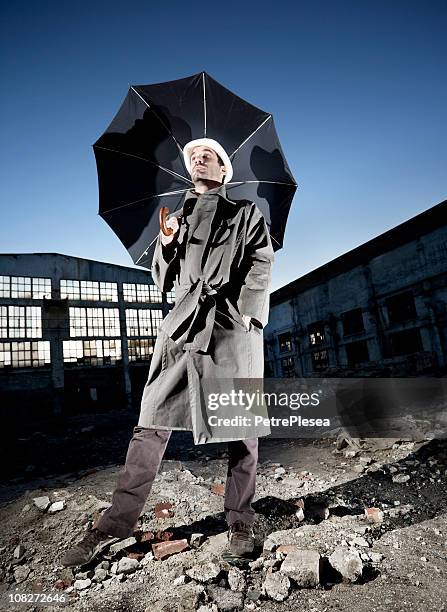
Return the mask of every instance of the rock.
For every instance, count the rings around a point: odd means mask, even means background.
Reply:
[[[176,540],[166,541],[158,543],[152,544],[153,553],[156,559],[162,560],[174,554],[182,552],[190,547],[186,539],[182,539],[180,540]]]
[[[240,592],[244,591],[246,586],[245,573],[237,568],[232,566],[228,573],[228,582],[231,590]]]
[[[263,568],[264,561],[264,557],[260,556],[262,557],[260,557],[253,561],[248,564],[251,570],[254,571],[259,570]]]
[[[283,467],[279,467],[274,470],[275,474],[282,475],[284,475],[286,473],[286,469]]]
[[[318,585],[320,581],[320,554],[314,550],[301,549],[297,548],[288,553],[280,568],[281,572],[294,580],[300,587],[313,587]]]
[[[127,538],[116,543],[110,546],[109,550],[111,554],[115,554],[133,545],[137,542],[136,538],[132,536],[132,537]]]
[[[84,590],[90,587],[92,583],[91,579],[87,578],[88,579],[80,580],[76,580],[74,583],[74,589],[79,590]]]
[[[106,570],[101,568],[97,568],[95,571],[95,573],[93,579],[94,581],[100,583],[104,581],[102,580],[105,580],[107,576],[107,572]]]
[[[357,536],[352,539],[351,544],[354,546],[366,547],[370,547],[370,543],[364,538],[360,536]]]
[[[181,575],[174,579],[173,584],[174,586],[178,586],[186,583],[188,579],[188,577],[184,574]]]
[[[365,469],[365,466],[361,464],[360,464],[353,466],[352,470],[357,473],[363,473]]]
[[[262,588],[266,596],[275,601],[284,601],[288,597],[291,585],[288,577],[280,571],[275,573],[268,573],[263,583]]]
[[[300,522],[304,520],[305,516],[303,508],[298,508],[298,509],[295,513],[296,518],[300,521]]]
[[[369,552],[368,555],[372,563],[376,564],[381,562],[384,558],[384,555],[380,553],[374,552]]]
[[[243,606],[243,601],[244,597],[242,593],[232,591],[219,586],[212,585],[208,587],[208,593],[217,605],[218,609],[223,612],[233,612],[233,610],[240,610]]]
[[[201,605],[198,609],[197,607],[197,612],[218,612],[219,608],[218,610],[217,604],[213,603],[211,604],[207,604]]]
[[[369,507],[364,509],[366,521],[370,523],[381,523],[383,522],[384,514],[382,510],[378,508],[373,507]]]
[[[344,457],[347,458],[355,458],[358,453],[358,451],[351,449],[349,449],[344,451]]]
[[[13,557],[17,560],[24,556],[26,550],[24,546],[20,544],[14,549]]]
[[[263,547],[263,551],[268,553],[271,552],[275,551],[277,544],[267,538],[264,542]]]
[[[192,533],[190,537],[190,546],[193,548],[198,548],[205,541],[206,537],[204,534],[200,533]]]
[[[253,590],[249,590],[246,595],[246,599],[247,599],[254,602],[259,600],[262,594],[260,590],[252,589]]]
[[[51,503],[49,497],[47,496],[40,496],[42,497],[33,498],[33,502],[36,507],[40,510],[42,511],[46,511],[49,507]]]
[[[208,583],[216,579],[219,574],[221,570],[220,566],[213,561],[208,562],[196,565],[186,571],[187,575],[194,580],[201,583]]]
[[[64,509],[65,507],[65,500],[61,500],[59,501],[53,502],[50,506],[48,510],[49,513],[55,513]]]
[[[118,563],[117,574],[129,574],[135,572],[139,566],[139,562],[135,559],[131,559],[127,557],[123,557]]]
[[[30,575],[31,571],[29,567],[25,565],[21,566],[19,566],[14,569],[14,578],[17,583],[19,583],[25,581],[28,577]]]
[[[339,547],[330,555],[328,559],[331,566],[342,575],[344,580],[352,582],[356,582],[361,577],[363,569],[363,564],[358,552],[351,549],[346,549]]]
[[[409,479],[410,481],[410,475],[401,473],[397,474],[396,474],[392,477],[392,481],[395,483],[403,483],[408,481]]]

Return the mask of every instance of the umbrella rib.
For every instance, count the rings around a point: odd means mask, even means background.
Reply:
[[[177,173],[162,166],[145,158],[129,153],[113,149],[106,147],[96,146],[97,150],[98,149],[104,150],[139,159],[153,165],[170,174],[174,176],[179,178],[185,182],[192,183],[190,180]]]
[[[159,194],[155,194],[151,196],[144,197],[134,201],[113,208],[106,211],[102,211],[101,214],[104,215],[129,206],[140,203],[142,201],[154,198],[174,195],[187,193],[188,189],[183,190],[173,191]]]
[[[204,136],[206,139],[207,135],[207,121],[206,100],[206,93],[205,76],[203,72],[202,74],[203,90],[203,94],[204,114]]]
[[[256,133],[268,120],[272,118],[272,115],[270,115],[250,134],[229,157],[232,159],[239,149]]]
[[[170,135],[173,139],[180,152],[181,154],[182,152],[182,148],[174,136],[172,132],[165,124],[159,116],[152,107],[139,93],[132,85],[131,87],[132,91],[134,91],[144,103],[151,111],[160,122]]]
[[[292,186],[297,186],[297,184],[293,183],[288,183],[276,181],[269,181],[261,180],[259,181],[249,180],[247,181],[240,181],[230,182],[226,185],[229,186],[233,185],[254,184],[274,184]]]

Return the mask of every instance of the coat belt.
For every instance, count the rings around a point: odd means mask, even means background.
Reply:
[[[216,301],[214,296],[218,293],[217,289],[208,284],[205,279],[201,278],[196,283],[188,284],[181,284],[176,287],[176,302],[174,307],[161,323],[160,328],[178,344],[184,342],[182,350],[201,351],[207,352],[214,326],[216,311]]]

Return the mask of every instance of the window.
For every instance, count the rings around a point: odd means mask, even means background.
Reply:
[[[70,321],[70,337],[89,336],[120,336],[119,308],[93,308],[69,307]]]
[[[324,344],[325,340],[325,336],[324,325],[322,322],[317,322],[308,326],[308,332],[309,342],[312,347],[317,345]]]
[[[343,327],[343,332],[344,336],[355,334],[364,331],[364,326],[362,312],[361,308],[357,308],[352,310],[345,312],[341,315]]]
[[[0,343],[0,369],[6,366],[19,367],[40,367],[51,363],[50,352],[50,341],[29,341],[27,342],[4,342]]]
[[[367,343],[366,341],[359,341],[350,343],[345,346],[348,364],[351,368],[359,364],[369,361],[369,355]]]
[[[154,347],[154,340],[150,338],[148,339],[129,339],[128,344],[128,349],[129,361],[147,361],[153,353]]]
[[[321,350],[312,353],[312,364],[313,370],[320,370],[328,367],[329,363],[327,350]]]
[[[51,278],[32,278],[28,276],[0,276],[0,297],[9,298],[25,298],[39,300],[43,299],[44,297],[51,298]]]
[[[1,319],[0,336],[4,338],[42,338],[42,331],[41,306],[3,306],[1,309]]]
[[[173,290],[168,292],[167,291],[166,296],[167,302],[170,304],[174,304],[175,302],[175,291]]]
[[[77,280],[66,280],[62,279],[60,282],[60,288],[61,298],[67,298],[70,300],[80,300],[80,282]]]
[[[80,300],[94,300],[99,301],[99,281],[80,281]]]
[[[100,282],[100,297],[101,301],[118,302],[118,290],[117,283],[109,282]]]
[[[64,362],[69,364],[88,365],[114,365],[122,359],[121,346],[121,339],[95,339],[93,340],[73,340],[63,341],[63,348]]]
[[[388,356],[393,357],[419,352],[423,350],[419,329],[415,328],[393,333],[389,337],[389,341],[390,345],[388,351]]]
[[[279,348],[279,352],[288,352],[292,351],[292,343],[291,334],[292,333],[289,332],[278,335]]]
[[[136,336],[153,336],[157,335],[158,327],[162,319],[162,310],[149,309],[126,309],[126,314],[127,334],[129,337]]]
[[[386,300],[386,305],[388,312],[389,319],[391,323],[398,323],[416,318],[416,314],[414,298],[412,293],[409,291],[391,297]]]
[[[292,357],[285,357],[281,359],[281,366],[282,376],[286,378],[289,377],[294,377],[295,373],[294,368],[294,358]]]
[[[156,285],[152,284],[129,284],[123,283],[123,292],[124,300],[129,302],[152,303],[162,303],[162,294]]]

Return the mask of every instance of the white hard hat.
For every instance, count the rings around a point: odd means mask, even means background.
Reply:
[[[191,175],[191,168],[190,157],[193,148],[197,146],[207,146],[216,152],[223,162],[226,169],[226,173],[224,177],[224,184],[230,181],[233,175],[233,168],[230,160],[225,150],[216,140],[208,138],[201,138],[190,141],[183,147],[183,154],[186,168]]]

